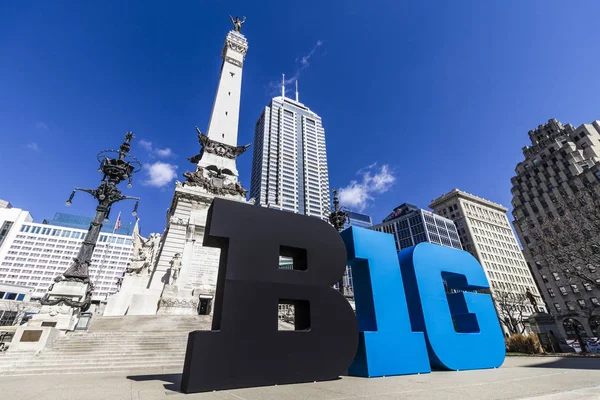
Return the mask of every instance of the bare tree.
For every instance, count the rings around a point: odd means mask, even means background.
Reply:
[[[515,293],[504,291],[494,290],[492,295],[498,314],[500,321],[505,327],[511,335],[524,333],[525,329],[525,314],[529,314],[526,307],[531,306],[526,293]]]
[[[560,197],[550,192],[550,198],[554,204],[554,212],[549,212],[544,216],[537,216],[535,221],[529,220],[529,234],[535,242],[529,249],[537,266],[541,268],[547,268],[550,273],[559,273],[563,275],[570,281],[577,281],[600,289],[600,184],[589,182],[585,177],[580,182],[571,184],[569,191],[563,187],[559,188]]]
[[[30,312],[34,313],[39,311],[39,303],[26,302],[13,300],[9,300],[7,301],[0,301],[0,314],[4,314],[9,313],[10,319],[9,321],[7,317],[3,318],[3,319],[8,321],[10,325],[16,325],[20,324],[25,314]]]
[[[4,325],[8,326],[13,325],[17,325],[22,319],[25,313],[26,307],[22,302],[12,301],[4,301],[0,303],[0,313],[2,316],[3,324],[0,325]]]

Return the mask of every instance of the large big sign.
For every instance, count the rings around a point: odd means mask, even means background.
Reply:
[[[347,372],[352,375],[370,377],[429,372],[431,367],[456,370],[500,367],[505,357],[504,340],[490,295],[472,291],[490,288],[481,266],[469,253],[426,243],[420,244],[397,254],[392,235],[363,229],[351,228],[339,234],[325,222],[317,219],[216,198],[209,209],[204,245],[221,248],[212,331],[192,331],[189,336],[181,389],[188,393],[256,386],[332,380]],[[343,274],[346,263],[352,265],[355,290],[356,317],[345,298],[331,287]],[[295,311],[295,331],[278,331],[278,304],[293,304]],[[279,269],[279,259],[282,255],[294,258],[294,270]],[[455,293],[447,294],[443,281]]]

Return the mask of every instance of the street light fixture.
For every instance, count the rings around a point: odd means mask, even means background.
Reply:
[[[131,141],[134,137],[133,133],[127,132],[125,136],[125,140],[120,146],[119,150],[102,150],[97,156],[100,166],[98,171],[104,174],[99,186],[95,189],[74,188],[66,203],[66,207],[71,205],[76,191],[81,191],[91,194],[98,202],[96,212],[77,256],[73,261],[71,265],[62,275],[54,279],[55,283],[64,281],[77,282],[87,285],[86,297],[78,301],[62,296],[51,296],[53,285],[41,301],[43,305],[56,305],[60,303],[64,303],[74,308],[79,308],[83,311],[87,310],[91,303],[91,295],[93,291],[93,286],[89,274],[89,267],[94,249],[104,222],[107,222],[111,207],[114,203],[128,199],[137,200],[132,213],[137,214],[139,198],[122,195],[117,185],[123,181],[129,179],[129,186],[132,181],[131,175],[139,171],[142,167],[141,162],[129,154]]]
[[[349,221],[349,215],[344,207],[340,208],[339,204],[338,193],[337,189],[333,189],[333,204],[334,208],[329,217],[329,221],[334,228],[339,232],[343,231],[347,219]],[[344,286],[343,277],[338,282],[338,288],[341,294],[345,296],[346,295],[346,291]]]

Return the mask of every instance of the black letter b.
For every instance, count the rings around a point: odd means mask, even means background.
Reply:
[[[212,331],[194,331],[189,334],[182,384],[183,391],[188,393],[278,384],[308,382],[334,379],[344,372],[352,362],[358,346],[358,327],[354,313],[345,298],[330,286],[339,280],[345,270],[346,254],[344,244],[338,233],[323,220],[216,198],[209,209],[204,244],[221,248],[221,254]],[[295,331],[278,331],[278,307],[280,303],[295,304]],[[293,257],[294,270],[279,268],[279,255]]]

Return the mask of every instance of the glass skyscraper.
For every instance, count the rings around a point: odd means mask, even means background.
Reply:
[[[368,228],[372,227],[372,220],[370,216],[365,214],[360,213],[351,211],[346,211],[347,217],[344,227],[347,228],[353,226],[364,228]]]
[[[382,223],[372,227],[372,229],[383,232],[393,234],[396,245],[398,251],[415,245],[422,242],[428,242],[453,248],[462,249],[458,233],[455,225],[453,221],[426,210],[421,209],[413,205],[405,203],[394,209],[392,213],[385,218]]]
[[[330,212],[330,198],[325,136],[320,117],[300,102],[286,97],[282,95],[272,99],[269,105],[265,107],[255,126],[255,132],[250,197],[254,198],[257,205],[316,217],[327,220]]]

